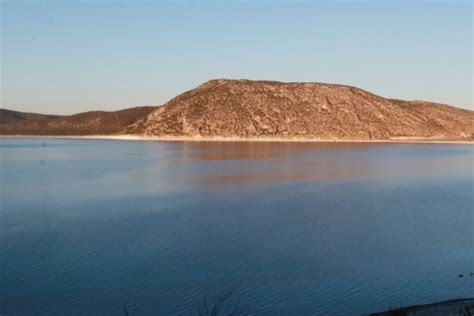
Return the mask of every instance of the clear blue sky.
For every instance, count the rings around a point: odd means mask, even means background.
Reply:
[[[309,81],[339,83],[357,86],[386,97],[429,100],[473,109],[473,5],[471,1],[387,1],[333,2],[248,1],[232,2],[168,1],[130,2],[103,1],[7,2],[1,3],[2,24],[1,107],[25,111],[66,114],[96,109],[111,110],[140,105],[160,105],[176,95],[214,78],[242,78],[287,81]]]

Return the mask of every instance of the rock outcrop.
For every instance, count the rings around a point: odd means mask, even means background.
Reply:
[[[354,87],[330,84],[312,83],[286,83],[266,81],[232,80],[219,79],[210,81],[192,90],[178,96],[152,112],[145,118],[128,128],[128,132],[156,136],[187,136],[252,138],[257,137],[334,139],[390,139],[406,137],[450,139],[471,139],[473,134],[474,112],[440,104],[418,101],[404,101],[387,99]]]

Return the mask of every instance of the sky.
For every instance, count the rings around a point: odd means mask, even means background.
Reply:
[[[353,85],[385,97],[413,100],[427,100],[473,109],[473,1],[218,1],[49,1],[0,1],[1,17],[1,107],[22,111],[58,114],[69,114],[93,110],[115,110],[133,106],[160,105],[177,95],[212,79],[223,78],[288,81],[293,82],[323,82]]]

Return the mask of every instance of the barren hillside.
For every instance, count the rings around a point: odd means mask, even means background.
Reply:
[[[427,137],[443,139],[471,139],[473,134],[474,112],[445,105],[426,102],[393,100],[384,98],[354,87],[339,85],[315,83],[286,83],[265,81],[231,80],[218,79],[210,81],[173,99],[147,116],[128,129],[129,132],[161,136],[178,136],[265,137],[336,139],[391,139],[401,137]]]
[[[194,89],[177,96],[161,107],[140,107],[111,112],[96,111],[67,116],[48,116],[3,110],[0,117],[0,134],[7,135],[107,135],[130,134],[153,136],[201,137],[278,138],[305,138],[331,140],[351,140],[420,138],[427,139],[472,140],[474,133],[474,112],[446,105],[420,101],[404,101],[384,98],[354,87],[340,85],[316,83],[287,83],[267,81],[233,80],[218,79],[210,81]]]
[[[27,119],[0,124],[0,135],[103,135],[120,134],[131,124],[135,123],[138,119],[143,119],[157,107],[136,107],[123,110],[110,112],[100,111],[86,112],[68,116],[62,116],[46,118],[39,118],[35,115]]]

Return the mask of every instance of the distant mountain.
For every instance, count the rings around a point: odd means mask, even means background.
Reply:
[[[0,135],[106,135],[129,134],[152,136],[200,137],[275,138],[304,138],[334,140],[353,140],[420,138],[474,140],[474,111],[467,110],[440,104],[421,101],[407,101],[387,99],[357,88],[343,85],[316,83],[287,83],[267,81],[233,80],[219,79],[209,81],[194,89],[177,96],[161,107],[140,107],[111,112],[87,112],[69,116],[55,117],[23,113],[4,110],[24,119],[13,120],[3,119],[0,123]]]
[[[60,116],[56,115],[48,115],[32,113],[27,113],[4,109],[0,109],[0,124],[11,123],[16,122],[20,122],[28,120],[38,120],[56,118]]]
[[[51,116],[45,117],[40,114],[33,114],[3,110],[4,111],[18,113],[17,115],[26,119],[7,122],[0,121],[0,135],[98,135],[107,135],[123,133],[128,126],[145,117],[153,111],[157,107],[147,106],[141,107],[130,108],[123,110],[110,112],[100,111],[86,112],[68,116]]]
[[[157,136],[256,137],[338,139],[390,139],[402,137],[431,137],[443,139],[472,139],[474,132],[474,112],[445,105],[420,101],[406,101],[387,99],[354,87],[340,85],[316,83],[287,83],[267,81],[232,80],[219,79],[210,81],[194,89],[176,97],[163,106],[158,108],[129,129],[130,132]]]

